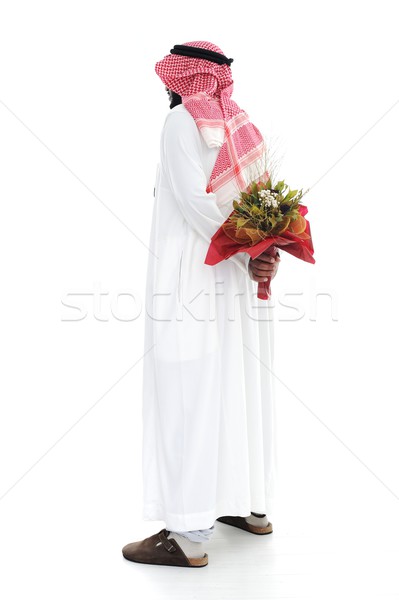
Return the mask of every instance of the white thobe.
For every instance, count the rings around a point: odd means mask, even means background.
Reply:
[[[248,516],[251,511],[270,514],[275,490],[276,472],[275,415],[273,374],[273,313],[270,301],[256,299],[257,284],[250,279],[247,268],[250,255],[241,253],[213,266],[204,264],[211,237],[232,211],[232,199],[219,203],[217,193],[206,193],[206,187],[219,151],[206,145],[190,113],[181,103],[168,112],[161,137],[160,158],[156,180],[147,271],[142,413],[143,421],[142,461],[143,485],[143,520],[164,520],[167,529],[185,531],[211,527],[218,516],[227,515]]]

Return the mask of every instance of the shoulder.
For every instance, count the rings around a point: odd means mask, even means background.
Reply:
[[[195,121],[191,114],[185,107],[183,104],[179,104],[169,111],[169,112],[165,119],[163,131],[163,138],[170,141],[199,144],[200,142],[200,134]]]
[[[194,119],[189,111],[185,107],[183,104],[179,104],[170,110],[165,120],[164,127],[170,129],[176,129],[189,130],[194,131],[198,129]]]

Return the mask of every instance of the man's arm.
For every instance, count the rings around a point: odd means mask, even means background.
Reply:
[[[170,112],[165,123],[161,141],[161,156],[171,189],[185,219],[194,230],[205,240],[210,243],[211,238],[225,220],[216,203],[216,194],[206,192],[207,180],[202,166],[200,133],[194,120],[189,113]],[[245,252],[228,258],[247,274],[250,256]]]

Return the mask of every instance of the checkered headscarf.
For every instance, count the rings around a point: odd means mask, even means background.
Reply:
[[[255,167],[259,176],[259,162],[264,156],[264,143],[261,133],[249,120],[248,116],[231,98],[233,87],[231,68],[228,64],[218,64],[207,59],[173,54],[169,54],[155,64],[155,71],[166,86],[182,97],[182,102],[193,117],[208,146],[220,146],[220,151],[208,184],[207,191],[214,192],[218,190],[223,199],[230,199],[237,194],[237,189],[242,190],[254,176],[250,175],[251,167]],[[184,46],[193,46],[223,54],[219,47],[211,43],[203,41],[185,42]]]

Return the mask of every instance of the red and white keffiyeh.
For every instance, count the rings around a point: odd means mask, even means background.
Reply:
[[[269,178],[265,167],[265,144],[260,131],[251,123],[247,114],[231,99],[233,84],[231,69],[228,64],[220,64],[201,58],[170,54],[155,64],[155,71],[166,86],[182,97],[182,102],[193,117],[208,147],[221,147],[207,186],[207,192],[218,192],[219,199],[222,203],[237,196],[237,192],[246,188],[250,181]],[[223,54],[219,47],[211,43],[203,41],[185,42],[185,46],[194,46]]]

